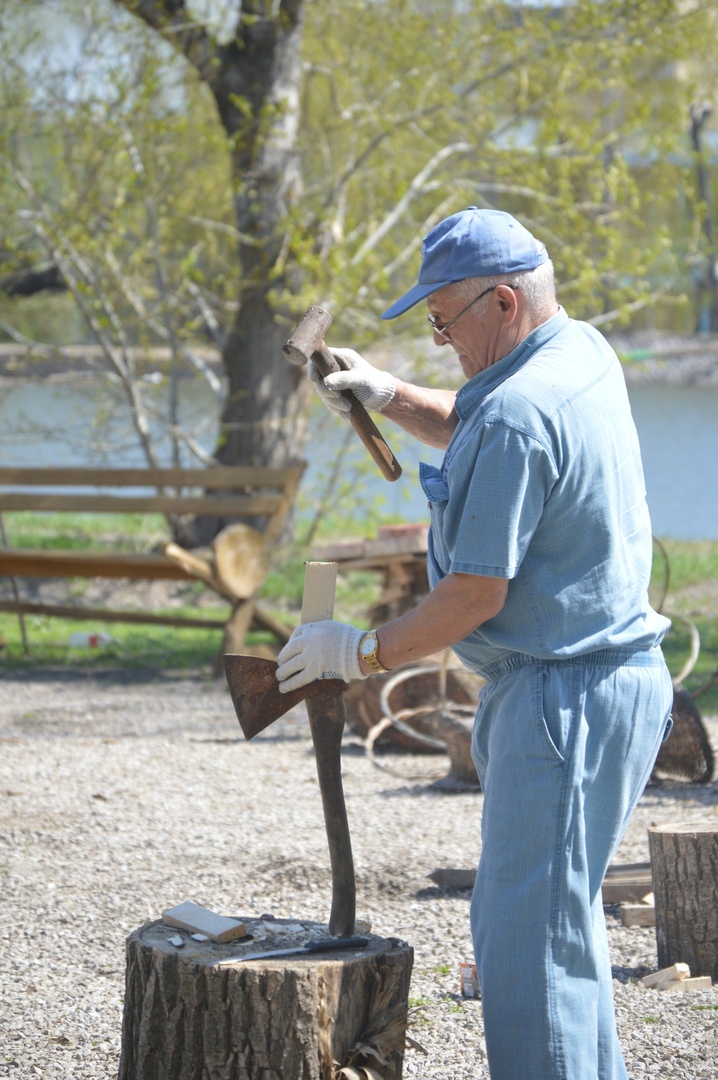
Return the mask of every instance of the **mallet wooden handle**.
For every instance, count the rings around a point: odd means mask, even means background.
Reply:
[[[311,358],[322,377],[344,369],[323,342],[323,334],[331,323],[331,315],[322,308],[315,306],[308,309],[296,329],[283,348],[284,356],[295,365],[303,365]],[[351,391],[344,391],[343,395],[351,404],[349,420],[385,478],[390,481],[395,481],[402,475],[402,469],[390,448],[364,407]]]
[[[389,481],[396,481],[402,475],[402,468],[377,427],[364,407],[350,390],[341,393],[351,404],[349,420],[385,478]],[[312,359],[322,377],[343,369],[326,345],[322,345],[312,354]]]

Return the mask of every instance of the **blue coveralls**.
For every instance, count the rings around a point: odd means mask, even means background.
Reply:
[[[474,726],[472,752],[484,793],[481,854],[472,904],[472,928],[492,1080],[627,1080],[613,1013],[612,981],[601,895],[603,877],[647,780],[670,721],[672,687],[659,644],[669,625],[647,602],[653,544],[638,443],[620,364],[606,340],[589,325],[571,321],[562,309],[502,360],[473,377],[457,394],[459,422],[440,469],[421,464],[421,480],[432,510],[428,563],[431,587],[449,572],[508,578],[508,595],[502,611],[454,647],[463,663],[486,678]]]

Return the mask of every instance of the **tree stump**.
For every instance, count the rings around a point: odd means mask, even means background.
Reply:
[[[688,963],[692,976],[709,976],[718,982],[718,830],[707,825],[686,823],[660,826],[648,830],[656,914],[656,931],[659,968],[668,967],[677,962]]]
[[[369,943],[364,949],[274,957],[215,967],[217,960],[261,949],[282,948],[327,935],[327,927],[303,921],[300,926],[287,920],[272,920],[275,927],[284,924],[291,932],[247,944],[196,942],[189,934],[153,921],[131,933],[126,946],[126,985],[119,1080],[333,1080],[336,1066],[369,1064],[388,1080],[401,1080],[413,949],[404,942],[368,935]],[[262,920],[243,919],[250,934],[261,932]],[[372,1046],[386,1064],[370,1053],[368,1058],[358,1050]],[[169,941],[178,935],[184,940],[180,949]]]

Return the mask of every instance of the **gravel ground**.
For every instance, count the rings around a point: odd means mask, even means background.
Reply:
[[[4,679],[0,704],[0,1076],[98,1079],[116,1076],[120,1042],[126,935],[170,905],[190,899],[223,913],[325,920],[330,904],[326,842],[306,716],[301,706],[249,744],[242,740],[225,687],[202,677],[108,673],[62,672]],[[428,781],[445,768],[446,759],[385,755],[380,761],[392,771],[373,766],[351,734],[345,744],[344,777],[357,872],[358,915],[371,921],[375,933],[401,936],[416,948],[411,996],[417,1009],[412,1033],[427,1052],[408,1051],[404,1075],[445,1080],[488,1079],[480,1003],[459,997],[459,963],[472,955],[468,924],[469,894],[434,887],[427,875],[439,866],[471,867],[478,857],[481,795],[432,792]],[[704,1080],[718,1076],[717,990],[677,995],[645,990],[636,979],[657,967],[654,929],[622,928],[616,907],[607,909],[613,959],[618,1020],[631,1078],[655,1076]],[[622,863],[648,859],[648,825],[718,814],[718,783],[707,789],[647,789],[617,857]]]

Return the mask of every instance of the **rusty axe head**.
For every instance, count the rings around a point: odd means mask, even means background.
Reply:
[[[248,741],[270,725],[283,714],[303,700],[327,693],[343,693],[348,685],[341,680],[318,680],[289,693],[281,693],[276,676],[277,662],[253,656],[237,654],[226,654],[223,658],[224,668],[230,693],[240,725]]]
[[[304,366],[323,345],[325,335],[332,322],[332,316],[324,309],[318,306],[312,306],[305,313],[292,334],[283,347],[283,354],[292,363],[298,366]]]

